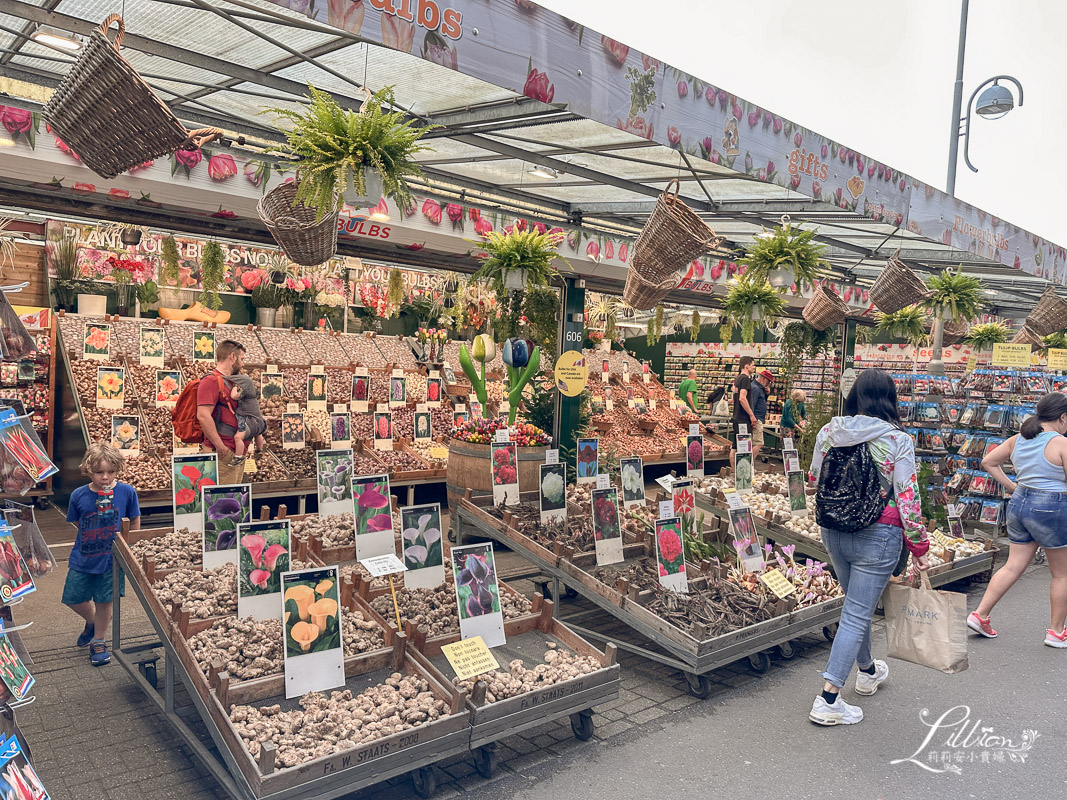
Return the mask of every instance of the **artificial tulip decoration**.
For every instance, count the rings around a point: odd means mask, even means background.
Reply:
[[[473,359],[481,364],[480,375],[474,366],[471,355],[465,344],[461,345],[459,358],[462,369],[474,388],[479,401],[484,408],[488,402],[485,384],[485,363],[494,360],[496,353],[496,346],[491,336],[487,334],[480,334],[473,340]]]
[[[509,425],[513,425],[515,421],[524,388],[538,371],[540,363],[540,350],[531,340],[516,338],[510,338],[505,341],[503,348],[502,358],[507,368],[509,379],[509,393],[508,398],[510,407],[508,419]]]

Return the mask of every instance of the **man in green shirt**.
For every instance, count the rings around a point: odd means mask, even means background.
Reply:
[[[696,380],[697,376],[697,372],[694,368],[689,370],[688,377],[681,382],[678,389],[679,396],[690,408],[695,413],[699,413],[697,409],[697,399],[699,391],[699,387]]]

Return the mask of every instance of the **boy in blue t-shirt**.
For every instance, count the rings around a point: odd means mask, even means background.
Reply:
[[[122,517],[129,517],[131,530],[140,530],[140,513],[136,490],[128,484],[117,481],[125,460],[117,450],[109,444],[98,442],[90,445],[81,464],[81,472],[90,477],[90,483],[75,490],[70,499],[67,520],[78,526],[76,540],[69,559],[69,568],[61,600],[87,622],[77,641],[77,647],[90,646],[90,664],[97,666],[108,664],[111,658],[104,638],[112,615],[113,571],[112,544],[120,528]],[[124,597],[124,580],[120,586],[120,595]]]

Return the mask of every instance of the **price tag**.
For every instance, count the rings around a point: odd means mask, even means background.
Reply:
[[[697,436],[701,435],[700,427],[700,423],[691,423],[689,426],[689,435]]]
[[[299,403],[287,403],[286,408],[286,413],[300,413],[300,408]]]
[[[737,425],[738,429],[738,436],[747,436],[749,433],[747,424],[741,423]]]
[[[759,575],[759,580],[765,584],[780,600],[795,592],[795,587],[782,573],[777,567]]]
[[[752,452],[752,444],[751,437],[746,435],[739,435],[737,436],[736,449],[737,453],[742,454],[748,454]]]
[[[650,397],[648,402],[648,406],[650,411],[655,411],[657,407],[657,403],[656,398]]]
[[[390,407],[389,403],[377,403],[376,406],[376,411],[380,413],[385,413],[390,411]]]
[[[429,407],[427,403],[418,403],[416,406],[416,413],[429,413]]]
[[[393,553],[362,559],[359,562],[365,567],[372,577],[379,577],[406,571],[407,568],[401,560]]]
[[[334,404],[333,413],[348,413],[348,408],[347,404]]]
[[[799,457],[797,456],[791,456],[785,459],[785,468],[787,473],[794,472],[801,472]]]
[[[324,375],[325,373],[324,365],[314,365],[314,364],[310,366],[310,375]]]
[[[278,373],[278,365],[267,365],[266,369],[266,373]]]
[[[601,473],[597,475],[596,484],[596,489],[606,489],[610,488],[610,475]]]
[[[358,376],[364,377],[369,375],[369,369],[365,366],[361,366],[357,367],[356,366],[355,375]]]
[[[659,502],[658,517],[660,519],[668,519],[674,516],[673,504],[673,500],[665,500]]]
[[[650,384],[650,380],[651,376],[648,372],[644,372],[642,376],[643,381],[646,385]]]
[[[611,412],[614,410],[614,403],[613,399],[610,395],[606,397],[606,401],[605,405],[606,411]]]
[[[454,413],[459,414],[465,414],[467,409],[465,404],[460,403],[455,406]]]
[[[430,370],[429,373],[428,377],[431,378],[440,378],[440,371],[438,370]]]
[[[978,357],[977,353],[972,353],[968,358],[966,366],[966,372],[973,372],[977,365]],[[1063,369],[1063,367],[1053,366],[1053,360],[1052,355],[1054,352],[1067,353],[1067,351],[1058,351],[1049,349],[1049,369]]]
[[[404,378],[404,370],[401,368],[394,368],[391,373],[391,377],[398,378]]]
[[[432,446],[429,451],[431,459],[443,460],[448,458],[448,447]]]
[[[727,489],[729,490],[724,490],[725,498],[730,509],[742,509],[746,507],[742,497],[734,489]]]
[[[501,428],[496,431],[495,438],[496,443],[505,443],[510,441],[510,430],[507,428]]]
[[[672,492],[673,483],[678,479],[670,475],[666,475],[655,479],[656,483],[664,488],[668,492]],[[671,516],[673,516],[672,512]]]
[[[559,449],[550,449],[546,451],[546,459],[545,463],[550,465],[559,463]]]
[[[498,669],[500,666],[480,635],[451,644],[443,645],[441,649],[460,680],[465,680]]]
[[[783,451],[790,451],[795,450],[793,439],[792,437],[783,437]]]

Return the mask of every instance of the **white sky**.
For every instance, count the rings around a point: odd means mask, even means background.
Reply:
[[[946,181],[950,123],[961,3],[957,0],[896,0],[888,4],[858,3],[853,0],[658,0],[538,0],[542,5],[798,123],[944,190]],[[1067,29],[1067,3],[1044,0],[975,0],[970,3],[963,104],[981,81],[999,74],[1014,75],[1025,89],[1025,104],[995,122],[978,118],[971,139],[971,160],[981,171],[973,174],[964,164],[961,140],[955,195],[1060,245],[1067,245],[1067,224],[1056,196],[1064,179],[1043,173],[1062,172],[1063,132],[1067,119],[1063,31]]]

